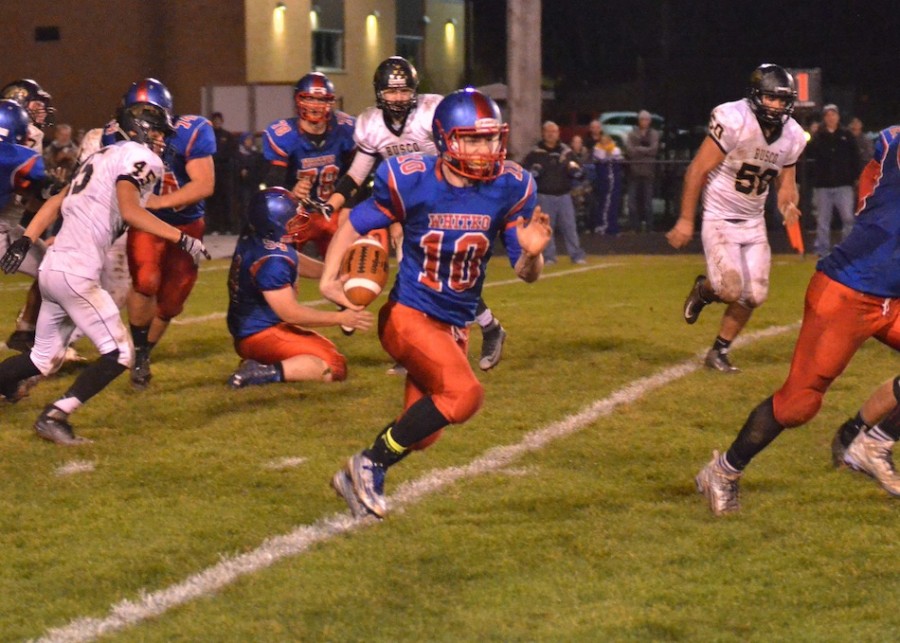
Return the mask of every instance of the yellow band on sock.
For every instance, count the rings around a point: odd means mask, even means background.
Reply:
[[[401,454],[408,450],[393,439],[391,434],[394,427],[392,425],[384,434],[384,441],[387,447],[393,452],[397,454]]]

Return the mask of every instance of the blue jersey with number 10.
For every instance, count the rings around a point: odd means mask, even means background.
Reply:
[[[409,155],[387,159],[376,172],[373,196],[351,211],[350,222],[361,235],[399,221],[404,227],[403,256],[395,283],[390,295],[392,299],[451,325],[464,326],[473,321],[495,240],[502,232],[510,263],[514,265],[521,253],[514,229],[519,218],[530,219],[536,204],[536,193],[533,178],[517,164],[507,160],[500,176],[493,181],[477,183],[468,187],[453,187],[443,176],[441,159],[433,156]]]

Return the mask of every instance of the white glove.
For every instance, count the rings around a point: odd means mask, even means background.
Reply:
[[[201,256],[211,260],[211,256],[202,242],[198,239],[188,235],[182,232],[178,243],[181,248],[190,254],[196,263],[199,263]]]

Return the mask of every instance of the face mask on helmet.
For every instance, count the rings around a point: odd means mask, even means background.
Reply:
[[[52,105],[52,99],[49,93],[42,89],[35,81],[28,79],[21,79],[8,84],[0,92],[0,99],[11,99],[25,109],[32,124],[42,131],[47,127],[52,126],[55,120],[55,110]]]
[[[376,98],[376,107],[390,114],[394,120],[404,120],[416,105],[417,97],[418,77],[415,68],[407,61],[401,57],[394,56],[383,61],[376,69],[373,82]]]
[[[256,193],[252,198],[248,208],[248,220],[254,234],[263,239],[281,243],[296,244],[300,242],[309,227],[309,216],[301,207],[299,202],[290,191],[279,187],[271,187]]]
[[[169,117],[163,109],[155,105],[138,103],[121,109],[118,122],[121,133],[129,140],[145,145],[162,157],[166,151],[167,140],[174,132]]]
[[[295,87],[295,105],[298,116],[303,120],[312,123],[322,123],[330,118],[335,102],[335,92],[333,84],[325,75],[319,72],[313,72],[300,79]]]
[[[9,143],[25,144],[27,138],[29,119],[28,115],[22,107],[17,103],[11,100],[0,100],[0,142]]]
[[[794,105],[797,96],[792,75],[778,65],[764,64],[753,71],[750,81],[749,96],[752,108],[759,121],[766,125],[777,126],[783,125],[793,113]]]
[[[499,108],[490,98],[474,90],[468,89],[454,92],[443,99],[436,109],[433,124],[433,132],[435,143],[443,159],[455,173],[474,181],[487,181],[496,178],[501,173],[507,150],[508,125],[501,122]]]

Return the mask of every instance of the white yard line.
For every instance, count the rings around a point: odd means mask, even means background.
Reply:
[[[72,642],[91,641],[100,636],[123,630],[193,600],[210,595],[248,574],[256,573],[287,557],[296,556],[310,549],[313,545],[376,523],[372,517],[354,519],[348,511],[324,517],[313,524],[299,526],[291,532],[268,539],[254,550],[240,555],[223,557],[219,563],[166,588],[149,593],[143,592],[133,600],[127,599],[113,605],[107,615],[99,618],[85,617],[74,620],[67,625],[49,630],[39,641],[44,642]],[[650,376],[634,380],[605,398],[591,403],[580,411],[544,427],[529,432],[520,442],[490,449],[467,465],[436,470],[419,478],[400,485],[390,499],[391,509],[396,511],[413,504],[457,481],[504,470],[526,453],[542,449],[553,441],[570,435],[611,414],[618,406],[634,402],[651,392],[675,381],[701,368],[704,352]],[[799,324],[764,329],[741,337],[734,344],[740,346],[782,334],[798,328]]]

